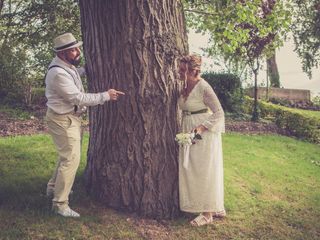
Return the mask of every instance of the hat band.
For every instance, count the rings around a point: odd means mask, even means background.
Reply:
[[[78,43],[78,41],[73,41],[75,42],[72,42],[68,44],[55,48],[55,50],[60,50],[66,48],[67,48]]]

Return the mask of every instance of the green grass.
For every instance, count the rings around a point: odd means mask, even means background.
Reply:
[[[55,166],[56,154],[50,136],[44,135],[25,136],[0,138],[0,239],[209,239],[320,239],[320,167],[315,163],[320,161],[320,146],[285,137],[269,135],[263,136],[252,136],[236,134],[227,134],[223,137],[225,180],[225,205],[228,215],[224,220],[217,220],[215,224],[198,228],[189,227],[187,218],[182,218],[172,221],[159,222],[138,218],[132,215],[118,212],[104,207],[87,197],[84,189],[83,174],[88,136],[85,137],[81,163],[74,188],[74,194],[71,199],[71,205],[82,214],[81,219],[66,219],[52,214],[50,210],[51,203],[44,195],[47,181],[50,177]]]
[[[303,109],[292,108],[281,106],[284,108],[292,112],[299,113],[306,116],[311,117],[317,118],[320,119],[320,111],[305,110]]]
[[[319,118],[320,120],[320,111],[305,110],[299,109],[301,110],[296,110],[299,111],[303,114],[305,114],[312,117]]]

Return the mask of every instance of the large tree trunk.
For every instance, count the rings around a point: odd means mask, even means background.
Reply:
[[[276,58],[276,53],[274,52],[273,56],[267,59],[267,64],[268,74],[270,82],[270,87],[274,87],[279,88],[280,86],[280,77],[277,65]]]
[[[123,91],[127,94],[117,102],[110,102],[98,107],[90,108],[90,136],[86,174],[87,187],[90,194],[97,198],[106,205],[114,208],[137,213],[142,216],[157,218],[171,218],[178,215],[179,211],[178,202],[178,177],[177,146],[173,139],[178,130],[177,111],[176,105],[178,85],[175,79],[176,57],[187,52],[186,34],[182,9],[180,1],[172,0],[149,1],[145,0],[110,0],[106,1],[90,0],[80,0],[81,20],[84,44],[84,50],[89,81],[89,90],[93,92],[103,91],[110,88],[115,88]]]

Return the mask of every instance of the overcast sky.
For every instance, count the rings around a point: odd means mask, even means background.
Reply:
[[[306,74],[302,72],[301,62],[297,55],[294,51],[294,44],[292,40],[289,40],[284,46],[279,49],[276,54],[276,59],[278,66],[280,77],[280,81],[282,86],[286,88],[297,89],[306,89],[311,91],[312,95],[320,95],[320,69],[313,70],[313,76],[310,81]],[[201,48],[208,46],[208,36],[204,36],[200,34],[190,31],[189,36],[189,49],[190,53],[194,52],[203,55]],[[259,72],[259,82],[261,83],[265,82],[266,76],[265,72]],[[202,58],[206,69],[212,63],[212,59]]]

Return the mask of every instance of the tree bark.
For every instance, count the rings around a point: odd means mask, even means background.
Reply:
[[[252,70],[254,74],[254,100],[253,107],[252,116],[251,120],[254,122],[257,122],[259,119],[258,94],[258,72],[260,67],[260,63],[258,58],[251,60],[249,65],[250,65]]]
[[[90,135],[88,155],[88,160],[85,173],[88,192],[107,206],[117,209],[138,213],[139,215],[154,218],[173,218],[179,214],[178,197],[178,177],[177,146],[174,139],[178,130],[177,111],[177,94],[179,86],[176,82],[176,57],[187,52],[187,40],[182,7],[179,0],[170,0],[150,1],[144,0],[110,0],[106,1],[90,0],[80,0],[81,21],[88,78],[89,91],[94,92],[104,91],[110,88],[115,88],[123,91],[127,94],[116,102],[109,102],[102,106],[92,107],[89,112],[90,124]]]
[[[274,52],[273,56],[267,59],[267,63],[268,67],[267,66],[268,72],[268,74],[270,82],[270,87],[274,87],[279,88],[280,86],[280,77],[277,65],[276,58],[276,53]]]

